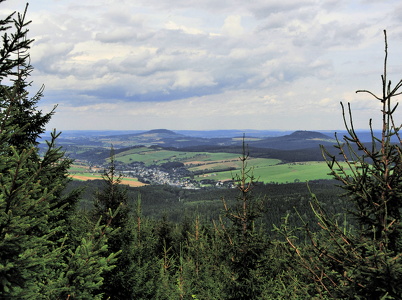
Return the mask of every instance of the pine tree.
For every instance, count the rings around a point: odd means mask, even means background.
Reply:
[[[20,129],[8,138],[8,144],[20,148],[28,148],[38,144],[38,139],[45,130],[45,126],[50,120],[56,107],[50,112],[45,114],[37,109],[36,105],[43,95],[44,86],[41,87],[33,97],[29,97],[28,93],[26,90],[31,84],[28,79],[33,69],[30,63],[29,50],[33,40],[27,38],[28,30],[27,26],[32,22],[26,20],[28,4],[22,14],[13,13],[0,22],[0,32],[3,33],[2,38],[2,47],[0,51],[0,85],[2,94],[8,95],[2,98],[0,107],[5,114],[8,126],[15,126]],[[4,81],[12,84],[5,86]],[[5,1],[1,0],[0,4]]]
[[[127,285],[130,280],[129,276],[132,275],[131,271],[134,259],[131,255],[134,244],[134,237],[132,223],[132,218],[128,204],[127,190],[121,184],[122,176],[117,174],[115,160],[114,150],[112,146],[111,150],[109,166],[103,173],[103,189],[96,192],[94,200],[94,215],[96,219],[100,219],[102,224],[110,226],[114,231],[108,237],[108,253],[112,253],[121,252],[116,262],[116,267],[113,271],[105,273],[105,282],[102,289],[105,294],[113,299],[130,299],[132,293],[131,286]],[[115,212],[114,218],[110,219],[109,216],[109,211]]]
[[[313,194],[311,205],[322,230],[317,233],[312,232],[306,224],[306,231],[312,245],[303,248],[296,244],[293,239],[287,238],[302,266],[307,270],[307,274],[314,280],[316,291],[320,296],[341,299],[402,299],[402,249],[401,234],[402,188],[402,154],[401,150],[402,140],[399,134],[401,126],[396,123],[394,116],[398,105],[394,98],[401,94],[402,79],[393,87],[387,77],[387,68],[388,46],[385,30],[385,55],[382,79],[382,95],[378,96],[368,90],[358,90],[373,96],[381,105],[382,126],[380,135],[376,136],[370,119],[371,144],[364,144],[359,137],[354,128],[350,104],[346,112],[342,104],[343,119],[348,133],[342,140],[338,140],[336,148],[343,159],[339,160],[327,150],[323,148],[323,152],[332,175],[339,182],[351,204],[352,209],[346,212],[347,216],[344,222],[335,216],[328,214]]]
[[[137,208],[134,213],[135,221],[132,227],[133,229],[134,243],[130,249],[130,253],[129,255],[133,261],[129,270],[130,275],[126,285],[131,286],[131,299],[156,299],[156,296],[160,287],[160,263],[159,254],[157,251],[158,238],[156,234],[156,222],[142,215],[141,198],[139,194],[137,201]]]
[[[243,150],[240,159],[242,165],[241,170],[241,174],[235,176],[234,180],[237,184],[239,192],[236,205],[231,209],[223,198],[226,219],[230,220],[230,227],[225,229],[227,237],[229,262],[229,267],[231,271],[231,279],[227,288],[227,295],[228,299],[258,299],[261,295],[262,291],[261,278],[262,280],[261,272],[263,264],[264,253],[268,245],[264,239],[261,231],[257,230],[256,221],[262,216],[263,206],[262,199],[254,198],[253,191],[256,181],[253,174],[253,170],[247,166],[249,155],[246,150],[246,146],[243,137]]]
[[[96,299],[98,290],[103,280],[101,274],[112,267],[114,253],[106,257],[102,256],[107,249],[105,234],[107,227],[98,226],[76,245],[69,245],[71,227],[70,223],[78,197],[78,192],[66,195],[62,193],[69,180],[68,171],[71,162],[56,145],[56,140],[59,135],[53,132],[43,154],[39,154],[39,139],[54,112],[43,114],[36,106],[42,95],[43,87],[31,99],[26,90],[29,85],[28,78],[33,69],[30,64],[29,51],[32,40],[27,38],[28,26],[31,22],[26,21],[27,5],[23,13],[14,13],[0,21],[0,28],[2,44],[0,50],[0,279],[0,299],[67,299],[82,298],[83,293]],[[87,262],[91,262],[91,268],[82,269]],[[76,282],[86,282],[80,285]]]
[[[184,260],[184,276],[186,281],[190,283],[191,293],[195,299],[224,299],[225,287],[232,281],[227,278],[227,274],[230,273],[229,267],[226,260],[221,257],[226,254],[227,240],[222,237],[222,230],[217,228],[212,228],[201,223],[198,215],[192,225],[192,227],[188,233],[188,237],[184,249],[185,253]],[[226,243],[222,242],[223,238]]]
[[[94,212],[96,219],[101,216],[102,222],[106,222],[108,218],[108,212],[111,208],[112,211],[119,209],[120,211],[116,218],[113,221],[113,227],[118,228],[126,223],[129,211],[128,204],[127,190],[121,185],[122,178],[122,174],[117,174],[116,167],[115,156],[113,147],[111,147],[110,155],[109,160],[109,167],[105,169],[102,176],[104,185],[103,189],[96,192],[94,196]]]

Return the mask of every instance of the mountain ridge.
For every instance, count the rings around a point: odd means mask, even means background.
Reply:
[[[155,129],[142,132],[129,134],[106,136],[101,137],[102,143],[113,144],[119,148],[129,147],[139,145],[149,146],[156,145],[166,147],[179,148],[215,146],[232,146],[241,145],[244,136],[245,142],[250,146],[260,148],[268,148],[284,150],[289,150],[311,148],[323,144],[326,146],[335,144],[335,140],[324,134],[316,131],[297,130],[289,134],[272,136],[244,135],[240,136],[238,131],[233,133],[238,134],[227,137],[198,137],[186,135],[167,129]]]

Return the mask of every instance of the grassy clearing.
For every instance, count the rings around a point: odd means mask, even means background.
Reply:
[[[273,182],[282,183],[299,181],[301,182],[322,179],[331,179],[331,176],[328,175],[329,171],[328,167],[325,162],[306,162],[283,164],[264,164],[259,161],[250,160],[248,166],[253,168],[253,174],[258,180],[266,183]],[[206,178],[216,180],[229,180],[240,171],[236,170],[235,171],[217,172],[206,173],[202,175],[195,177],[196,180],[201,180]]]
[[[320,179],[331,179],[331,176],[328,175],[329,171],[327,164],[324,162],[305,162],[301,163],[297,163],[285,164],[277,165],[265,168],[261,168],[257,166],[254,170],[254,175],[262,181],[265,182],[275,182],[282,183],[299,181],[301,182]]]

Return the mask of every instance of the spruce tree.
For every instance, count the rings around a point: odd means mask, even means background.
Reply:
[[[243,150],[240,159],[242,165],[240,174],[234,177],[239,193],[234,207],[230,207],[223,198],[225,217],[230,221],[230,225],[225,231],[227,238],[227,255],[229,258],[229,268],[231,272],[231,278],[226,289],[227,299],[257,299],[261,297],[262,289],[262,272],[264,253],[268,246],[261,231],[259,231],[256,222],[261,216],[263,211],[263,203],[261,199],[256,198],[253,194],[253,190],[256,184],[256,180],[253,174],[253,170],[247,166],[249,158],[243,136]]]
[[[114,151],[112,146],[109,161],[109,167],[103,172],[103,189],[97,191],[94,196],[94,213],[95,219],[100,219],[101,224],[108,225],[114,230],[108,237],[108,254],[120,252],[116,262],[116,268],[112,271],[104,273],[104,284],[101,290],[112,299],[130,299],[132,294],[132,289],[129,284],[132,273],[132,267],[135,258],[131,256],[134,243],[133,222],[128,203],[127,189],[121,185],[122,175],[117,174]],[[109,217],[109,211],[115,212],[113,218]]]
[[[387,68],[388,46],[385,30],[385,55],[383,73],[381,77],[382,93],[378,96],[367,90],[360,90],[356,92],[370,94],[381,106],[382,128],[377,136],[370,121],[371,143],[363,143],[355,129],[350,104],[346,111],[342,105],[343,119],[348,134],[338,140],[336,148],[342,159],[323,148],[323,152],[332,175],[344,190],[351,207],[343,220],[328,213],[314,195],[311,204],[321,230],[315,234],[306,223],[306,232],[311,242],[310,246],[303,247],[297,244],[291,237],[287,236],[288,241],[302,265],[307,271],[307,275],[312,278],[318,295],[338,299],[402,299],[402,246],[401,235],[402,189],[402,140],[399,133],[401,126],[397,124],[394,118],[398,103],[395,102],[395,97],[401,94],[402,80],[398,81],[394,87],[387,77]]]
[[[33,68],[30,64],[29,50],[33,41],[27,37],[29,21],[26,21],[27,5],[23,13],[13,13],[0,21],[1,42],[0,55],[0,274],[0,299],[74,299],[91,298],[95,299],[99,298],[98,290],[103,281],[102,274],[104,270],[109,270],[114,260],[114,254],[103,256],[107,248],[105,234],[109,229],[105,226],[97,225],[76,245],[69,244],[71,228],[70,222],[78,197],[78,192],[64,195],[63,190],[69,180],[68,171],[71,162],[56,145],[57,133],[53,131],[50,141],[46,142],[44,153],[39,153],[39,139],[54,112],[44,113],[37,109],[37,104],[42,96],[43,87],[31,98],[26,89],[30,84],[27,80]]]

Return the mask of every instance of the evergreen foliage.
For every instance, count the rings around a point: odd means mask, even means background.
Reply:
[[[329,297],[339,299],[402,299],[402,288],[400,284],[402,279],[401,242],[402,175],[401,171],[402,165],[401,140],[399,133],[401,126],[397,126],[394,117],[398,104],[394,102],[394,98],[401,93],[402,79],[393,87],[387,77],[387,64],[388,48],[386,32],[384,30],[385,40],[385,48],[384,71],[382,77],[382,96],[377,96],[370,91],[362,90],[356,91],[370,94],[381,104],[382,124],[381,137],[374,136],[371,119],[369,124],[372,136],[372,145],[366,145],[361,142],[354,128],[350,104],[346,113],[342,104],[343,119],[348,133],[341,142],[338,138],[336,148],[344,159],[340,161],[323,147],[323,153],[333,176],[340,184],[345,191],[345,196],[351,203],[345,221],[327,212],[313,194],[311,206],[322,229],[316,233],[311,231],[306,224],[306,231],[312,245],[303,248],[295,244],[293,239],[287,234],[288,240],[301,264],[315,282],[316,292],[322,297]]]
[[[110,152],[110,161],[108,169],[105,170],[102,176],[103,178],[103,188],[95,192],[94,203],[95,208],[94,213],[96,220],[99,216],[105,224],[108,220],[109,210],[115,211],[119,208],[119,212],[116,217],[112,220],[113,224],[113,227],[117,228],[126,223],[127,216],[129,211],[128,204],[127,192],[121,184],[122,176],[116,172],[115,159],[113,146]]]
[[[128,200],[126,190],[121,184],[121,175],[116,173],[113,146],[110,155],[110,163],[108,169],[105,170],[103,176],[103,189],[96,191],[94,199],[94,218],[100,220],[101,224],[109,226],[114,230],[108,237],[108,254],[119,253],[116,263],[116,268],[104,274],[104,283],[102,290],[106,296],[115,299],[129,299],[132,293],[131,288],[127,284],[130,280],[133,258],[129,255],[131,254],[134,240],[132,223],[130,222],[131,218],[129,214]],[[113,218],[110,218],[110,211],[115,212]]]
[[[26,21],[27,5],[23,13],[12,14],[0,21],[1,40],[0,57],[0,233],[0,299],[66,299],[99,298],[98,290],[103,280],[101,274],[112,267],[114,254],[102,257],[107,248],[104,231],[110,230],[105,226],[96,225],[94,231],[87,232],[86,237],[73,243],[71,222],[74,217],[79,191],[66,194],[62,193],[69,180],[67,172],[71,162],[56,145],[57,133],[53,132],[44,153],[40,156],[38,147],[40,135],[45,131],[45,127],[55,110],[44,115],[36,106],[42,96],[43,86],[33,97],[29,97],[27,88],[30,84],[27,80],[33,68],[30,64],[29,51],[32,40],[27,37],[29,21]]]
[[[261,297],[262,290],[261,289],[262,270],[264,253],[268,245],[266,240],[261,232],[256,226],[256,220],[262,216],[263,206],[263,202],[253,197],[252,193],[256,181],[252,172],[252,169],[247,167],[247,162],[249,155],[246,151],[246,146],[243,139],[243,150],[240,159],[242,166],[240,175],[237,174],[234,179],[240,194],[237,198],[237,202],[234,208],[229,207],[223,198],[225,212],[225,216],[230,220],[230,227],[224,230],[227,237],[228,251],[227,255],[231,258],[229,264],[232,279],[227,288],[227,295],[228,299],[256,299]]]

